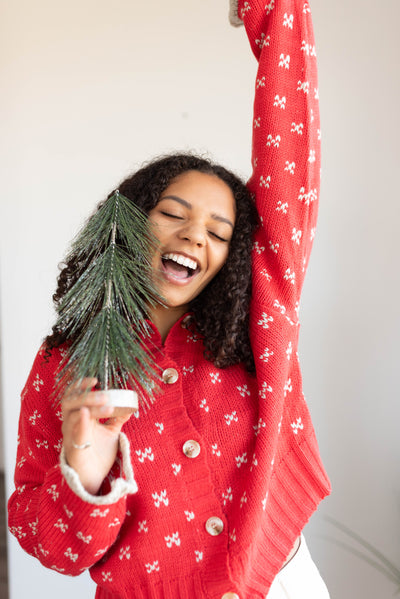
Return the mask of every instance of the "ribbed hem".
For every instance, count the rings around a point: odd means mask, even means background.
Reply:
[[[230,0],[229,20],[231,25],[237,27],[242,26],[244,22],[240,18],[238,14],[238,0]]]
[[[315,452],[315,439],[311,438],[294,447],[280,463],[271,479],[266,510],[265,524],[257,537],[254,538],[254,545],[248,548],[242,548],[234,560],[238,566],[233,568],[238,577],[239,595],[263,599],[290,552],[295,541],[323,498],[331,492],[331,486],[319,459]]]
[[[163,599],[194,599],[200,597],[207,599],[212,597],[204,590],[202,576],[198,573],[194,573],[193,576],[178,579],[164,580],[147,587],[142,587],[138,585],[133,589],[129,589],[124,592],[113,593],[97,586],[95,599],[134,599]],[[215,596],[220,599],[221,593]]]
[[[119,438],[119,446],[122,454],[123,468],[125,478],[118,478],[111,481],[111,490],[108,494],[101,496],[93,495],[86,491],[82,484],[76,471],[67,464],[65,457],[65,452],[63,447],[60,456],[60,462],[61,470],[69,487],[79,498],[88,503],[95,505],[103,505],[115,503],[127,494],[133,494],[137,492],[138,488],[134,476],[130,458],[129,442],[125,434],[121,432]]]

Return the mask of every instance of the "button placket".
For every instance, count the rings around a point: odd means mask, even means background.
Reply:
[[[173,384],[177,382],[179,378],[179,376],[178,371],[174,368],[167,368],[163,371],[162,375],[162,379],[165,384]]]
[[[187,440],[183,445],[182,450],[186,457],[191,458],[196,458],[200,454],[201,448],[200,444],[196,441],[194,440]]]
[[[207,532],[212,536],[217,536],[221,534],[223,532],[224,526],[222,519],[216,516],[214,516],[209,518],[206,522],[205,527]]]

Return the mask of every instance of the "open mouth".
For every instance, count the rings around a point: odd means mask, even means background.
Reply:
[[[168,253],[161,257],[164,273],[176,280],[184,281],[193,278],[200,270],[197,262],[187,257],[180,254]]]

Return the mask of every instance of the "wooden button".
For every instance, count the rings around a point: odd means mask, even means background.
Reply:
[[[189,440],[184,443],[183,448],[183,452],[187,457],[192,458],[196,458],[200,453],[201,449],[200,445],[197,441],[191,440]]]
[[[172,368],[168,368],[163,371],[162,375],[162,379],[164,383],[169,384],[173,384],[178,380],[179,376],[179,375],[176,369]]]
[[[224,524],[222,520],[218,517],[210,517],[207,521],[205,525],[205,527],[208,533],[213,536],[217,536],[222,533],[224,528]]]

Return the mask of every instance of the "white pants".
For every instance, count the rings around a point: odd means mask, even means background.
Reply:
[[[300,546],[297,552],[287,565],[282,568],[275,578],[266,599],[329,599],[329,594],[326,586],[320,575],[318,570],[312,559],[304,538],[302,534]]]

